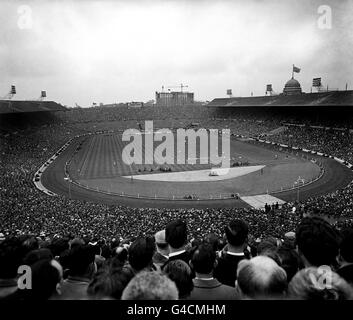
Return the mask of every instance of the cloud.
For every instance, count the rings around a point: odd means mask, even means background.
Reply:
[[[50,98],[69,105],[75,102],[88,106],[94,101],[110,102],[135,100],[149,100],[162,85],[186,83],[199,99],[211,99],[220,95],[224,96],[225,89],[230,88],[238,95],[263,94],[266,83],[273,83],[279,92],[290,76],[292,63],[296,64],[303,69],[298,76],[304,89],[308,90],[312,77],[323,75],[335,86],[342,87],[351,75],[352,55],[351,48],[353,43],[351,31],[353,26],[351,15],[352,0],[336,2],[332,1],[254,1],[209,1],[205,0],[191,1],[50,1],[27,1],[32,13],[33,24],[31,29],[20,29],[18,23],[20,16],[18,9],[24,2],[7,0],[1,4],[0,18],[2,25],[0,32],[0,70],[5,87],[14,82],[18,83],[19,97],[28,98],[40,87],[47,90]],[[331,5],[333,14],[333,29],[320,31],[317,26],[318,8],[321,4]]]

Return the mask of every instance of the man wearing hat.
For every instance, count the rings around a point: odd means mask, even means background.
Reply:
[[[158,266],[161,267],[168,261],[169,249],[168,243],[166,242],[165,235],[165,230],[161,230],[156,233],[155,236],[156,251],[154,254],[153,259],[153,263]]]

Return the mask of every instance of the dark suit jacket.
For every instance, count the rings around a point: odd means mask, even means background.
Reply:
[[[191,253],[190,251],[186,251],[182,253],[174,256],[169,256],[169,261],[176,260],[182,260],[186,262],[188,265],[191,259]]]
[[[159,266],[160,267],[161,267],[168,261],[168,257],[166,257],[160,253],[161,252],[156,251],[153,256],[153,263]]]
[[[190,251],[186,250],[186,251],[180,254],[173,256],[169,256],[169,258],[162,267],[162,270],[170,261],[177,260],[182,260],[188,264],[188,266],[192,256],[192,253]]]
[[[221,284],[217,279],[207,280],[197,279],[193,279],[194,287],[188,299],[189,300],[235,300],[239,299],[237,294],[235,288],[225,285]]]
[[[236,275],[238,264],[241,260],[246,259],[245,255],[237,256],[229,254],[225,252],[223,252],[221,257],[219,258],[217,267],[216,268],[214,272],[214,277],[220,281],[223,284],[233,287],[235,287]]]
[[[91,298],[87,295],[87,290],[89,283],[90,280],[85,278],[71,277],[70,277],[64,281],[61,287],[61,295],[56,295],[51,298],[51,299],[56,300],[86,300]]]
[[[348,283],[353,284],[353,263],[340,268],[337,270],[337,274],[347,281]]]

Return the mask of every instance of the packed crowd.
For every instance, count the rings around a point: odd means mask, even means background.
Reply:
[[[64,197],[49,197],[38,191],[32,184],[33,174],[48,157],[52,154],[70,138],[78,134],[86,132],[92,127],[88,124],[84,127],[60,123],[49,125],[1,135],[1,160],[0,164],[1,178],[0,190],[1,196],[1,227],[0,232],[5,235],[30,233],[35,234],[44,233],[49,235],[60,234],[73,234],[83,236],[101,237],[105,239],[117,237],[125,238],[140,234],[151,235],[156,226],[162,227],[168,219],[178,218],[185,219],[192,228],[192,237],[200,237],[211,232],[216,233],[225,222],[234,214],[247,220],[251,227],[256,238],[262,238],[266,236],[283,237],[284,232],[293,231],[299,220],[299,215],[292,212],[293,203],[264,214],[262,210],[247,209],[205,209],[201,210],[191,209],[186,210],[138,209],[90,203],[68,199]],[[310,199],[304,203],[306,211],[316,211],[319,206],[324,212],[334,212],[338,228],[352,224],[352,186],[321,197]],[[319,141],[316,133],[311,137],[309,128],[307,136],[296,127],[272,136],[277,142],[286,143],[286,135],[295,140],[298,146],[314,149]],[[229,126],[235,126],[241,122],[240,129],[247,129],[248,134],[253,136],[260,132],[275,126],[275,121],[247,120],[243,118],[237,121],[223,121]],[[322,150],[334,155],[346,149],[349,156],[351,142],[348,138],[341,140],[337,138],[336,144],[331,144],[331,148]],[[329,138],[321,134],[323,140],[329,143]],[[331,131],[324,131],[328,135],[333,135]],[[308,145],[310,141],[314,142],[312,146]],[[300,143],[304,138],[306,143]],[[271,228],[274,224],[278,228]]]
[[[169,221],[163,230],[155,232],[153,236],[141,236],[128,240],[105,241],[88,238],[56,236],[50,239],[28,235],[0,239],[0,300],[99,300],[103,299],[142,300],[209,300],[272,299],[329,300],[353,300],[353,228],[345,229],[339,232],[326,221],[318,217],[304,217],[294,232],[286,233],[284,240],[269,236],[250,246],[251,227],[241,219],[231,219],[222,227],[223,238],[211,233],[201,238],[188,240],[189,227],[186,222],[180,219]]]
[[[74,298],[85,298],[88,292],[99,292],[101,286],[114,286],[108,282],[113,281],[120,288],[117,294],[97,294],[101,296],[120,298],[126,285],[134,277],[136,287],[151,281],[166,281],[173,287],[169,280],[175,281],[179,298],[188,296],[187,292],[181,294],[178,286],[179,276],[185,280],[185,276],[178,272],[185,272],[193,276],[199,273],[195,267],[198,257],[191,265],[192,257],[184,263],[168,264],[163,273],[141,273],[142,280],[135,275],[140,268],[131,267],[133,243],[138,240],[137,251],[141,253],[141,241],[153,251],[153,257],[158,249],[158,243],[148,244],[146,239],[153,236],[157,230],[164,230],[170,221],[178,219],[186,222],[189,230],[186,241],[191,252],[198,252],[196,248],[211,261],[215,252],[217,263],[231,245],[228,238],[224,238],[224,227],[236,217],[245,222],[250,231],[247,235],[245,249],[252,262],[244,269],[255,270],[259,263],[267,266],[286,269],[277,256],[270,255],[277,265],[263,257],[255,257],[261,243],[266,243],[267,239],[277,243],[277,250],[288,242],[288,235],[293,238],[293,234],[301,223],[303,216],[312,215],[328,216],[334,215],[334,227],[341,232],[346,228],[353,226],[353,185],[327,195],[310,199],[300,205],[290,203],[281,207],[268,210],[226,208],[220,209],[166,209],[128,208],[115,205],[111,206],[68,199],[62,196],[52,197],[47,196],[36,189],[32,182],[33,175],[38,168],[67,141],[75,135],[91,131],[92,127],[88,116],[88,124],[75,125],[75,121],[61,122],[0,134],[0,240],[1,244],[0,279],[6,279],[14,279],[13,272],[8,276],[7,264],[2,265],[2,261],[16,259],[16,266],[25,262],[29,253],[36,260],[33,274],[45,272],[45,277],[50,277],[59,272],[57,283],[74,281],[69,277],[83,277],[82,272],[91,272],[85,283],[84,293]],[[270,137],[275,141],[323,152],[352,161],[352,137],[346,133],[329,131],[319,132],[306,128],[291,128]],[[262,120],[241,118],[242,119],[225,121],[234,133],[255,136],[274,129],[281,124],[271,119]],[[72,255],[73,261],[87,261],[87,265],[78,267],[81,271],[69,271],[75,267],[65,258]],[[211,238],[217,249],[211,252],[207,246],[199,248],[198,243]],[[94,267],[89,258],[92,247],[95,251],[94,260],[100,268]],[[288,272],[283,291],[288,295],[290,286]],[[16,291],[14,298],[26,298],[23,293]],[[17,244],[21,249],[11,258],[5,254],[14,254]],[[210,121],[200,119],[199,124],[207,126]],[[165,239],[164,247],[170,249],[170,243]],[[164,254],[168,260],[174,255]],[[44,297],[52,297],[53,291]],[[230,293],[238,296],[239,291]],[[337,264],[331,267],[338,270]],[[75,243],[79,245],[76,253]],[[193,286],[189,280],[189,289]],[[0,293],[3,286],[0,281]],[[55,243],[62,248],[57,249]],[[64,270],[62,277],[60,269]],[[157,277],[155,280],[148,277]],[[298,208],[295,212],[293,206]],[[44,255],[46,259],[40,259]]]
[[[353,163],[353,134],[349,133],[348,130],[330,130],[305,126],[289,126],[287,130],[283,131],[278,134],[271,137],[273,141],[291,146],[299,147],[312,150],[326,154],[333,155],[339,158],[346,160],[351,163]]]
[[[348,132],[348,130],[330,130],[319,128],[314,128],[306,126],[289,126],[287,129],[275,135],[268,137],[268,139],[275,142],[292,146],[311,150],[334,156],[353,164],[353,134]],[[313,209],[328,212],[337,219],[344,225],[352,223],[353,213],[353,184],[351,183],[346,188],[340,189],[332,193],[322,196],[308,199],[304,204]]]
[[[84,108],[86,109],[77,108],[71,109],[67,112],[59,114],[61,120],[66,123],[88,123],[96,121],[98,122],[122,121],[148,119],[151,120],[172,119],[176,120],[181,119],[186,119],[190,120],[195,119],[207,119],[211,117],[214,111],[203,106],[199,105],[192,105],[180,106],[176,108],[173,106],[169,107],[151,106],[140,108],[130,108],[124,104],[117,107],[106,107]]]

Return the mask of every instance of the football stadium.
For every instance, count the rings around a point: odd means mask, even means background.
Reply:
[[[353,178],[352,137],[352,119],[353,91],[334,92],[239,98],[216,98],[206,105],[156,106],[145,106],[133,109],[128,106],[102,106],[84,109],[80,108],[69,109],[52,101],[29,101],[1,100],[2,192],[1,236],[5,239],[17,235],[30,235],[38,243],[55,237],[93,239],[102,243],[118,242],[123,243],[151,235],[170,221],[187,221],[190,229],[189,234],[193,239],[202,239],[210,233],[222,239],[222,227],[231,219],[244,220],[250,226],[253,238],[249,242],[254,249],[264,239],[285,239],[295,231],[303,217],[320,217],[340,228],[352,226],[352,182]],[[229,143],[227,171],[221,165],[228,146],[222,142],[226,136]],[[128,146],[129,157],[143,161],[128,163],[124,159],[124,149]],[[211,162],[212,152],[219,156],[218,165]],[[134,131],[128,139],[123,137],[127,130]],[[166,130],[172,138],[167,145]],[[177,134],[181,128],[184,134],[183,139]],[[215,137],[212,145],[211,131]]]
[[[352,74],[348,41],[342,41],[347,34],[328,28],[329,19],[315,21],[318,8],[311,2],[302,8],[257,1],[242,4],[225,1],[215,4],[181,4],[171,1],[142,4],[144,11],[123,1],[103,3],[86,1],[51,5],[33,1],[32,6],[37,18],[31,24],[20,19],[15,29],[10,18],[5,24],[14,36],[15,51],[0,46],[0,68],[2,72],[0,116],[0,301],[87,300],[179,300],[180,307],[190,305],[190,300],[353,300],[353,91],[349,80]],[[116,306],[117,315],[122,317],[152,312],[159,316],[161,309],[144,309],[148,304]],[[349,4],[331,4],[345,23]],[[251,17],[253,5],[263,9],[262,23]],[[62,13],[49,18],[41,7]],[[28,11],[28,6],[19,6],[18,15]],[[319,8],[319,15],[329,12],[326,5]],[[156,29],[163,40],[155,45]],[[276,6],[285,14],[286,20],[276,13]],[[33,93],[43,88],[40,96],[32,99]],[[232,28],[225,40],[219,35]],[[184,8],[194,14],[191,22]],[[173,29],[173,20],[183,33]],[[13,51],[22,59],[11,58]],[[15,5],[5,2],[9,11]],[[298,27],[297,19],[303,22],[303,28]],[[292,77],[285,74],[289,65]],[[113,30],[117,35],[112,42]]]

